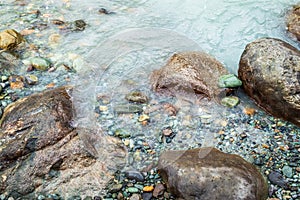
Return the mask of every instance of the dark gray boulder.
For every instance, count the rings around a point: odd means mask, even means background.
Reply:
[[[182,198],[186,200],[209,200],[213,199],[220,200],[226,200],[230,199],[239,200],[264,200],[267,198],[268,190],[267,184],[264,178],[256,168],[255,166],[249,163],[239,156],[231,154],[226,154],[214,148],[200,148],[184,151],[166,151],[160,156],[159,161],[158,168],[167,184],[168,189],[178,198]]]
[[[300,126],[300,53],[296,48],[281,40],[272,38],[262,38],[248,44],[245,49],[241,57],[239,65],[238,75],[243,84],[244,90],[258,105],[271,114],[276,117],[282,118]]]

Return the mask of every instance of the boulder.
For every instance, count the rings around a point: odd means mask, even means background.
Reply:
[[[15,198],[30,199],[34,199],[40,194],[58,193],[64,198],[68,198],[75,195],[80,195],[83,197],[86,195],[98,195],[115,171],[116,160],[125,155],[123,149],[118,145],[118,141],[112,138],[105,136],[96,130],[79,130],[79,128],[74,128],[71,124],[74,112],[72,102],[67,91],[71,92],[71,88],[67,87],[62,87],[56,89],[50,90],[21,99],[7,107],[4,112],[1,122],[0,135],[0,178],[0,193],[4,193]],[[105,147],[95,149],[95,143],[105,143]],[[103,159],[97,158],[97,152],[101,152]]]
[[[296,5],[294,5],[292,9],[287,13],[286,22],[287,26],[287,30],[297,38],[297,40],[300,40],[300,4]]]
[[[247,45],[242,55],[240,60],[238,73],[240,80],[242,80],[245,91],[258,105],[268,112],[276,117],[282,118],[291,122],[299,126],[300,124],[300,53],[296,48],[281,40],[272,38],[261,38]]]
[[[154,91],[160,92],[177,96],[180,96],[186,94],[199,94],[209,99],[213,99],[214,97],[218,96],[221,90],[218,86],[218,81],[220,76],[228,73],[227,71],[221,63],[211,56],[203,52],[183,52],[174,54],[169,60],[165,66],[158,70],[153,71],[150,78],[151,84]]]
[[[178,198],[189,200],[209,200],[213,199],[224,200],[230,199],[249,200],[264,200],[267,198],[268,190],[267,184],[264,178],[256,168],[255,166],[249,163],[239,156],[231,154],[226,154],[214,148],[199,148],[190,150],[172,151],[167,151],[162,154],[159,159],[158,168],[171,193],[175,195]]]

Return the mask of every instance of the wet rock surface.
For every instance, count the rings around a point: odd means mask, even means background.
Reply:
[[[292,9],[287,13],[287,20],[286,22],[287,26],[287,30],[294,35],[297,39],[298,40],[300,40],[300,4],[296,4],[298,5],[294,5]]]
[[[88,130],[89,135],[81,135],[82,131],[78,134],[79,130],[72,127],[71,122],[73,115],[72,103],[68,91],[72,88],[66,87],[62,87],[56,89],[33,95],[22,99],[12,104],[5,109],[1,122],[0,139],[1,143],[0,154],[0,174],[2,178],[0,181],[0,193],[2,193],[15,198],[19,197],[33,199],[41,193],[59,193],[63,199],[78,194],[82,194],[94,196],[99,193],[99,188],[103,188],[106,183],[110,178],[110,173],[115,172],[116,159],[110,159],[108,154],[113,153],[115,158],[122,155],[122,149],[118,149],[117,139],[103,138],[107,144],[105,149],[100,150],[93,146],[93,142],[88,140],[94,140],[92,130]],[[102,153],[102,157],[107,158],[102,161],[95,156],[97,150]]]
[[[291,122],[299,126],[300,124],[300,57],[300,53],[297,49],[285,42],[278,39],[268,38],[261,38],[247,45],[242,55],[240,60],[238,74],[243,83],[243,87],[248,95],[255,100],[258,105],[276,117],[282,118]]]
[[[226,154],[214,148],[202,148],[184,151],[166,151],[160,156],[158,167],[171,192],[179,198],[188,199],[243,199],[264,200],[267,196],[267,185],[264,178],[256,168],[251,164],[247,162],[238,155]]]
[[[158,70],[154,70],[150,78],[152,87],[154,91],[165,93],[170,93],[174,95],[191,94],[199,94],[210,99],[215,98],[220,93],[220,89],[217,84],[220,76],[228,73],[221,63],[211,56],[203,52],[185,52],[179,53],[173,55],[165,66]]]

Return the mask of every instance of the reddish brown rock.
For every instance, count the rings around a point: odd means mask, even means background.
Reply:
[[[262,200],[267,198],[268,188],[265,180],[256,167],[246,161],[238,155],[226,154],[214,148],[200,148],[184,151],[167,151],[162,154],[159,159],[158,169],[172,194],[176,195],[177,198],[181,198],[186,200],[197,199],[205,200],[218,199]]]
[[[287,26],[287,30],[294,35],[297,39],[298,40],[300,40],[300,4],[294,6],[293,7],[287,14],[287,20],[286,22]]]
[[[185,52],[181,53],[177,53],[172,56],[165,66],[158,70],[154,70],[150,78],[152,87],[154,91],[175,95],[179,95],[179,96],[187,94],[199,94],[210,99],[218,96],[221,90],[217,85],[219,77],[228,73],[227,71],[221,63],[211,56],[203,52]]]
[[[247,45],[242,55],[240,60],[238,73],[240,80],[242,80],[245,91],[258,105],[268,112],[276,117],[282,118],[300,126],[300,52],[296,48],[281,40],[270,38],[261,38]]]
[[[59,193],[63,198],[67,198],[73,195],[80,195],[83,197],[87,195],[93,196],[99,193],[114,172],[117,161],[121,156],[125,156],[124,150],[117,145],[118,141],[110,137],[106,137],[96,130],[83,130],[75,129],[71,124],[74,112],[73,113],[72,102],[68,93],[69,88],[61,87],[27,97],[16,102],[7,107],[1,120],[0,139],[0,182],[0,193],[4,193],[15,198],[34,199],[40,193]],[[95,143],[104,144],[103,147],[96,146]],[[97,156],[97,152],[101,152],[102,159]]]

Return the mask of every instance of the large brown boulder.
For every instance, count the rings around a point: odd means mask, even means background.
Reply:
[[[218,86],[218,80],[221,75],[229,74],[221,63],[211,56],[203,52],[183,52],[174,54],[169,60],[165,66],[158,70],[153,71],[150,78],[152,87],[152,90],[164,93],[170,93],[173,95],[195,94],[199,94],[210,99],[218,96],[221,90]]]
[[[158,166],[163,178],[167,183],[168,189],[178,198],[182,198],[186,200],[209,200],[213,199],[220,200],[226,200],[230,199],[239,200],[265,200],[268,194],[267,183],[256,167],[246,161],[238,155],[226,154],[214,148],[200,148],[184,151],[166,151],[160,156]]]
[[[287,26],[287,30],[291,33],[299,40],[300,40],[300,4],[294,6],[293,7],[287,14],[287,18],[286,22]]]
[[[72,102],[68,93],[69,88],[62,87],[53,90],[47,91],[27,97],[16,102],[7,107],[1,120],[0,139],[0,178],[0,193],[4,193],[8,196],[19,197],[23,199],[34,199],[40,194],[59,193],[62,197],[67,198],[73,195],[80,195],[83,197],[87,195],[98,195],[112,175],[115,169],[116,161],[121,156],[125,156],[123,149],[118,146],[116,141],[105,136],[96,130],[80,130],[73,128],[71,124],[74,112],[73,113]],[[92,142],[104,144],[102,149],[96,149]],[[97,157],[97,152],[101,152],[101,157],[106,159],[101,159]]]
[[[242,80],[244,89],[249,96],[255,100],[258,105],[276,117],[282,118],[291,122],[299,126],[300,124],[300,53],[296,48],[281,40],[270,38],[262,38],[264,39],[259,39],[247,45],[242,55],[240,60],[238,73],[240,80]]]

